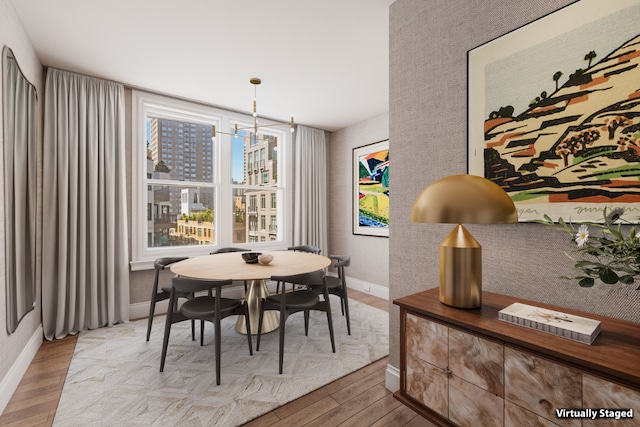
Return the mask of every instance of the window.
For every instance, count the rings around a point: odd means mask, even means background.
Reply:
[[[251,128],[252,117],[216,108],[203,106],[148,93],[133,91],[133,108],[132,121],[133,145],[132,270],[152,268],[153,260],[162,256],[191,256],[209,253],[213,248],[252,242],[266,242],[255,249],[282,249],[288,245],[290,230],[283,226],[275,236],[266,229],[273,217],[284,219],[289,214],[291,206],[286,177],[291,176],[291,165],[284,166],[286,154],[291,152],[291,136],[287,128],[268,127],[268,134],[263,135],[241,130],[236,136],[212,130],[234,129],[233,123],[239,123],[239,129]],[[277,168],[266,156],[276,150],[280,151],[279,174],[258,170],[267,163],[272,170]],[[261,209],[267,209],[267,198],[275,212],[269,211],[269,221],[263,216],[258,218],[258,201]]]

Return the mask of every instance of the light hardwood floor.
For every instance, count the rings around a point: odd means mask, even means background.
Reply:
[[[388,358],[384,358],[268,413],[246,424],[247,427],[286,426],[356,426],[360,427],[373,426],[387,427],[396,426],[434,426],[419,415],[396,400],[385,387],[385,374]],[[77,341],[77,336],[71,336],[61,340],[46,341],[42,344],[19,386],[0,418],[0,426],[21,426],[38,427],[51,426],[53,421],[68,369]],[[390,302],[361,292],[350,290],[350,297],[363,303],[388,311]]]

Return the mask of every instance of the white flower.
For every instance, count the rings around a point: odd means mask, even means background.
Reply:
[[[584,245],[587,241],[589,236],[588,226],[583,224],[579,228],[575,238],[577,243],[580,248],[584,246]]]

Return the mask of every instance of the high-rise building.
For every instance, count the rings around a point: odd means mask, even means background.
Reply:
[[[169,173],[170,179],[189,182],[211,182],[213,175],[212,165],[213,157],[212,128],[208,125],[157,118],[150,118],[149,141],[149,148],[155,169],[159,168]],[[181,189],[172,189],[170,197],[171,213],[177,216],[180,212],[181,194]],[[204,191],[201,195],[201,202],[206,206],[213,206],[213,194]]]
[[[245,185],[266,187],[260,190],[248,189],[244,194],[247,211],[246,233],[248,242],[261,242],[277,240],[277,228],[278,224],[277,211],[277,201],[278,197],[276,188],[277,180],[277,137],[269,135],[263,135],[257,140],[252,133],[245,136]]]

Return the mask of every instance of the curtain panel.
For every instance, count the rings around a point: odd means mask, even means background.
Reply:
[[[327,176],[326,171],[327,167],[326,140],[324,131],[302,126],[298,126],[296,130],[295,159],[295,175],[294,196],[295,200],[294,219],[294,245],[315,245],[321,249],[321,254],[328,256],[327,231]]]
[[[36,165],[38,116],[36,90],[22,74],[16,60],[12,58],[5,61],[4,108],[4,177],[5,249],[7,316],[7,332],[14,333],[21,319],[35,306],[37,273],[36,260],[37,196],[36,185],[37,178]]]
[[[128,236],[126,211],[124,114],[125,110],[124,87],[120,84],[49,68],[46,78],[43,171],[43,207],[42,304],[43,327],[46,339],[60,338],[87,329],[93,329],[127,321],[129,316]]]

